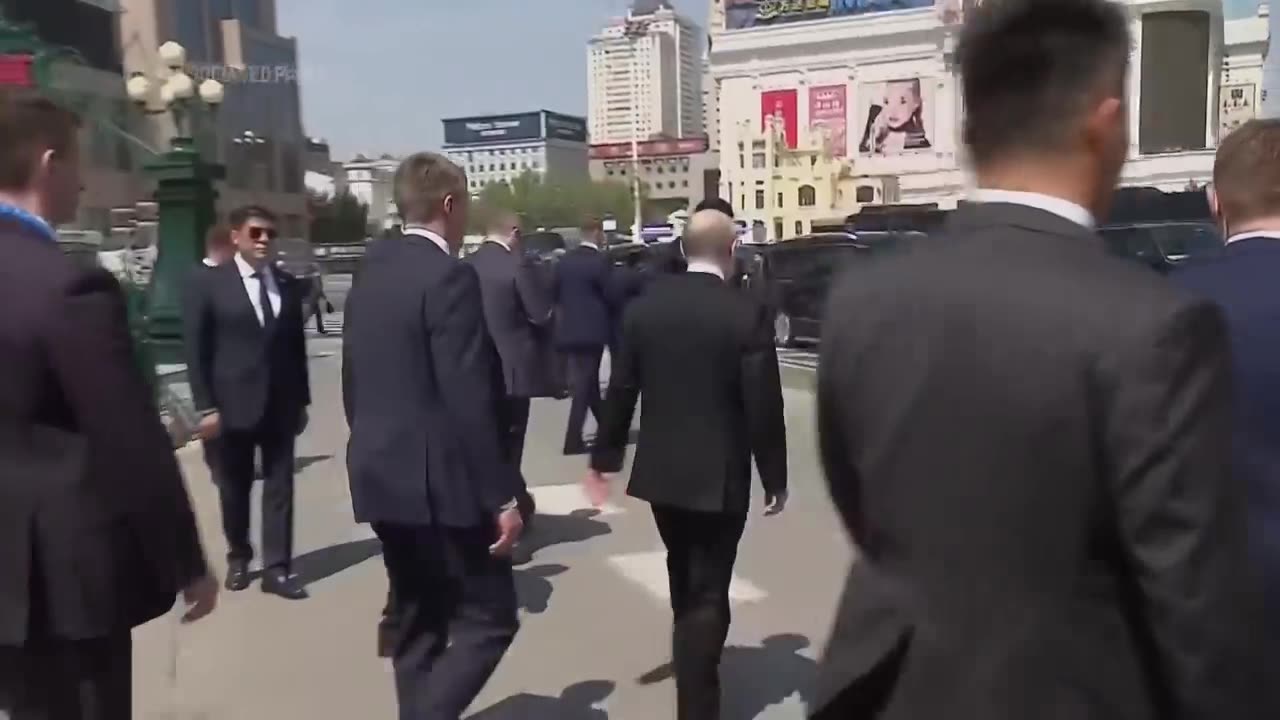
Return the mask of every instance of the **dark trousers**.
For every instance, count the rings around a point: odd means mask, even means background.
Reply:
[[[221,486],[223,470],[222,453],[222,443],[220,438],[201,441],[204,460],[210,472],[212,479],[216,486]]]
[[[588,410],[599,422],[601,397],[599,377],[603,352],[602,348],[572,350],[567,353],[568,379],[572,399],[565,438],[564,450],[565,454],[577,454],[586,450],[583,434]]]
[[[131,720],[132,669],[131,636],[126,631],[109,638],[77,641],[52,640],[35,642],[25,648],[0,648],[0,718],[7,720]]]
[[[219,486],[223,528],[228,547],[228,560],[249,562],[255,554],[250,539],[251,492],[255,476],[255,451],[261,451],[263,473],[262,510],[263,568],[289,571],[292,558],[293,530],[295,432],[276,423],[254,431],[226,430],[221,438],[222,479]]]
[[[671,602],[674,617],[672,658],[677,690],[677,720],[719,720],[721,695],[719,665],[731,620],[729,589],[738,548],[747,515],[697,512],[655,505],[653,511],[657,528],[666,548]]]
[[[494,537],[492,528],[455,529],[436,526],[408,526],[377,523],[373,527],[381,540],[394,602],[398,628],[392,653],[400,720],[459,720],[495,670],[518,630],[517,601],[510,561],[490,555],[488,548]]]

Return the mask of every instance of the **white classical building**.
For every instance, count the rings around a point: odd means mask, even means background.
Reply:
[[[400,163],[400,159],[387,155],[374,159],[359,155],[352,160],[342,164],[343,178],[340,183],[352,196],[368,207],[368,221],[370,225],[388,229],[400,222],[393,195],[393,180]]]
[[[841,177],[857,179],[857,193],[844,193],[845,210],[856,212],[859,200],[892,203],[935,203],[946,209],[964,197],[968,183],[961,141],[962,104],[954,52],[960,21],[959,3],[928,0],[820,0],[715,0],[712,10],[711,69],[719,121],[721,191],[747,217],[772,228],[781,214],[773,201],[783,194],[761,190],[761,169],[774,166],[758,152],[766,143],[766,126],[781,126],[785,145],[799,150],[824,145],[839,159]],[[1221,0],[1125,0],[1132,19],[1133,46],[1130,80],[1131,148],[1122,183],[1177,191],[1209,181],[1215,145],[1224,131],[1253,115],[1260,100],[1262,67],[1269,34],[1265,6],[1257,16],[1223,22]]]

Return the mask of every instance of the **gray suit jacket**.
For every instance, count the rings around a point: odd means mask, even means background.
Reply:
[[[526,263],[522,256],[495,242],[485,242],[465,260],[474,266],[480,281],[485,321],[501,359],[503,374],[509,396],[522,398],[549,397],[555,395],[554,372],[552,365],[554,358],[549,331],[552,308],[547,290],[540,281],[536,269]]]
[[[1247,556],[1242,484],[1230,471],[1229,351],[1220,312],[1138,266],[1108,256],[1098,236],[1051,213],[1019,205],[989,204],[960,208],[935,245],[856,268],[833,288],[823,340],[818,395],[821,454],[833,498],[862,555],[850,575],[823,666],[814,718],[991,720],[1275,718],[1262,697],[1259,589]]]

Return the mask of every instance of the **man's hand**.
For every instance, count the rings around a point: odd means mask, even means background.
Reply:
[[[784,491],[779,493],[766,495],[766,505],[764,514],[767,516],[772,516],[780,514],[785,508],[788,498],[788,493]]]
[[[299,424],[296,433],[299,436],[305,432],[309,424],[309,413],[307,409],[303,408],[300,413]]]
[[[201,418],[194,434],[200,439],[208,441],[217,438],[221,433],[221,429],[220,413],[214,412]]]
[[[599,508],[608,501],[610,494],[610,484],[608,479],[600,472],[593,470],[589,470],[585,477],[583,482],[584,490],[593,507]]]
[[[183,600],[188,608],[182,619],[182,623],[193,623],[211,614],[217,606],[218,584],[214,577],[207,574],[182,590]]]
[[[501,511],[498,515],[496,521],[498,533],[498,539],[490,548],[491,554],[495,556],[509,557],[520,537],[523,530],[524,522],[517,506]]]

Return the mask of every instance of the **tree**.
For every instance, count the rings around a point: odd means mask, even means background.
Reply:
[[[476,199],[472,214],[471,232],[482,232],[495,211],[512,211],[518,214],[526,228],[543,227],[547,228],[575,226],[588,216],[600,218],[611,216],[619,220],[619,226],[628,226],[633,215],[633,199],[630,187],[620,183],[585,180],[564,182],[547,182],[531,171],[510,182],[490,183],[483,188]]]
[[[308,199],[310,215],[310,235],[313,244],[322,245],[361,243],[368,235],[368,206],[363,203],[348,192],[344,192],[332,197],[312,192]]]

